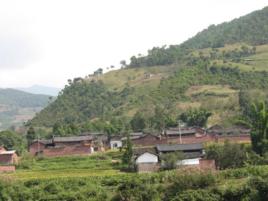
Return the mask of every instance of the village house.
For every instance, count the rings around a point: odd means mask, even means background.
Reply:
[[[181,152],[183,155],[183,160],[179,161],[178,160],[178,165],[199,165],[199,159],[203,158],[205,154],[205,152],[202,144],[201,143],[198,143],[194,144],[173,144],[157,145],[156,148],[159,155],[160,155],[173,152]]]
[[[134,146],[137,147],[142,146],[140,147],[145,146],[155,146],[157,144],[163,144],[167,143],[167,139],[164,137],[160,135],[148,134],[144,134],[138,137],[134,138],[131,139],[131,140]]]
[[[131,133],[129,137],[134,147],[154,146],[157,144],[160,144],[167,143],[167,140],[165,136],[151,134],[147,134],[140,132],[136,132],[138,133]],[[122,147],[124,143],[127,139],[126,135],[125,137],[112,137],[110,141],[110,148],[113,149],[117,147]]]
[[[158,170],[165,165],[160,159],[163,154],[178,152],[181,152],[183,156],[183,159],[178,161],[177,164],[178,167],[192,167],[204,170],[214,170],[216,169],[214,160],[208,160],[204,159],[205,153],[203,146],[200,142],[195,144],[167,144],[157,145],[153,148],[139,148],[134,150],[135,159],[135,163],[137,172],[154,172]]]
[[[159,157],[154,146],[150,148],[138,148],[134,149],[134,156],[135,164],[137,172],[141,173],[142,172],[154,172],[159,170],[161,166],[160,165],[159,161]]]
[[[108,139],[103,136],[98,136],[98,137],[91,135],[88,135],[84,136],[62,137],[53,137],[52,139],[48,140],[37,140],[33,141],[29,147],[29,152],[33,155],[39,155],[39,154],[44,156],[51,157],[69,155],[87,155],[96,152],[105,150],[105,144],[107,144],[106,140]]]
[[[121,148],[123,145],[122,141],[120,136],[113,136],[115,137],[111,137],[110,142],[110,148],[113,149]]]

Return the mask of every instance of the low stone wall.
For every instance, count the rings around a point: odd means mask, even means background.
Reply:
[[[15,166],[0,166],[0,172],[14,172],[16,170]]]
[[[137,172],[140,173],[152,172],[156,172],[159,171],[160,167],[160,164],[156,163],[139,163],[138,165],[137,163],[136,169],[137,167]]]

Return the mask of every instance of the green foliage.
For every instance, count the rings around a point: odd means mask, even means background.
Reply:
[[[251,112],[249,118],[251,127],[251,131],[252,147],[254,151],[262,156],[268,151],[268,109],[266,108],[266,104],[263,102],[258,102],[260,103],[253,104],[251,110]]]
[[[249,159],[251,154],[250,150],[248,150],[244,144],[230,143],[229,141],[225,141],[223,145],[213,144],[207,147],[206,152],[206,158],[210,159],[214,159],[217,167],[220,169],[234,168],[243,167]]]
[[[161,161],[163,161],[164,169],[167,170],[175,169],[178,165],[178,161],[183,159],[183,153],[179,152],[173,152],[175,153],[170,153],[162,154],[161,157]]]
[[[27,132],[26,137],[28,145],[30,145],[33,140],[37,139],[37,136],[35,131],[33,127],[31,126],[30,126]]]
[[[120,102],[118,99],[118,94],[108,91],[104,84],[100,81],[94,82],[88,82],[83,80],[81,81],[72,83],[71,85],[65,87],[62,92],[54,102],[50,104],[50,106],[41,111],[30,123],[34,125],[37,124],[41,121],[43,125],[48,126],[53,126],[56,118],[58,123],[73,124],[89,121],[89,120],[97,117],[101,117],[110,113],[113,108],[119,106]]]
[[[124,152],[122,157],[122,161],[124,165],[125,164],[127,165],[129,170],[132,168],[133,164],[133,148],[132,148],[133,146],[131,141],[130,138],[129,134],[128,133],[126,143],[124,148]]]
[[[160,201],[161,199],[160,200],[159,190],[151,183],[147,181],[142,181],[139,179],[134,179],[132,180],[128,180],[119,186],[117,190],[118,192],[117,196],[113,199],[116,200],[120,201],[122,200],[141,201]]]
[[[228,23],[223,23],[217,26],[213,25],[210,26],[206,29],[187,41],[182,44],[182,47],[193,48],[221,47],[225,44],[231,44],[241,42],[243,42],[256,45],[260,44],[264,44],[268,42],[268,38],[267,34],[267,17],[268,9],[267,7],[262,10],[256,11],[252,13],[234,20]]]
[[[173,199],[170,201],[217,201],[221,200],[221,199],[220,195],[212,193],[207,190],[187,190],[177,196]]]
[[[268,43],[268,38],[267,34],[263,34],[268,32],[268,30],[266,22],[267,18],[268,9],[267,7],[262,10],[254,12],[250,14],[234,20],[230,22],[221,24],[216,26],[212,25],[195,36],[186,41],[180,45],[172,45],[168,47],[165,46],[161,47],[155,47],[148,51],[148,56],[138,56],[140,57],[132,56],[130,59],[130,63],[129,67],[153,66],[158,65],[168,65],[174,63],[176,63],[180,60],[189,59],[187,64],[196,64],[196,61],[194,57],[189,58],[189,50],[193,49],[214,48],[212,49],[223,47],[227,44],[244,43],[255,45],[265,44]],[[245,45],[243,45],[240,50],[234,50],[222,53],[221,57],[235,61],[239,61],[242,56],[248,56],[252,54],[255,54],[256,48],[249,48]],[[215,51],[210,54],[211,59],[218,59],[219,56]],[[205,59],[204,55],[202,58]]]
[[[137,132],[138,131],[142,131],[146,126],[146,120],[142,115],[140,112],[137,112],[133,117],[131,121],[130,122],[131,126],[133,131]]]
[[[180,117],[180,118],[183,122],[187,123],[188,126],[194,126],[205,127],[207,123],[208,119],[212,114],[206,110],[201,108],[202,109],[192,109],[186,112],[181,114]]]
[[[0,146],[4,146],[6,149],[11,150],[16,150],[18,154],[22,154],[23,150],[24,152],[26,148],[26,143],[24,139],[21,135],[11,131],[1,131],[0,134]]]

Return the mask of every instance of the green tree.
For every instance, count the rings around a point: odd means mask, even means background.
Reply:
[[[14,132],[10,131],[1,131],[0,134],[0,146],[4,146],[5,148],[9,150],[10,149],[14,149],[16,150],[18,154],[20,154],[25,150],[26,146],[26,142],[21,135],[18,134]]]
[[[27,132],[26,137],[28,145],[29,146],[32,142],[32,141],[36,139],[37,137],[34,127],[30,126]]]
[[[230,143],[229,141],[225,141],[223,145],[217,144],[213,144],[207,147],[206,150],[206,158],[215,160],[216,165],[219,169],[234,168],[240,167],[244,166],[248,159],[248,155],[251,153],[248,153],[244,144]]]
[[[142,112],[137,112],[134,116],[130,122],[132,129],[132,130],[137,132],[138,131],[142,131],[146,126],[146,121],[144,117],[141,113]]]
[[[181,114],[179,117],[183,122],[187,123],[188,126],[196,126],[205,127],[207,123],[208,119],[212,114],[213,113],[209,112],[205,109],[201,109],[203,108],[199,109],[192,109],[186,112]]]
[[[251,127],[251,133],[252,147],[254,151],[262,156],[268,151],[268,110],[266,106],[265,102],[258,102],[260,103],[253,104],[251,108],[251,111],[249,119]]]
[[[123,154],[122,159],[123,164],[126,164],[128,167],[128,169],[131,169],[133,165],[133,147],[132,143],[130,139],[130,135],[128,133],[126,142],[125,147],[125,149]]]
[[[168,153],[161,155],[161,157],[160,158],[163,163],[164,169],[168,170],[175,169],[177,166],[178,161],[182,160],[183,158],[183,153],[179,152],[174,152],[172,153]]]

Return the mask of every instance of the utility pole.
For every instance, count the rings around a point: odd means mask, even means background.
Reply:
[[[38,145],[37,143],[38,148],[37,151],[37,155],[39,155],[40,148],[39,145],[39,133],[38,133],[37,137],[37,141]]]
[[[178,123],[179,129],[180,143],[181,144],[182,144],[181,131],[181,124],[179,123],[181,123],[179,119]]]

